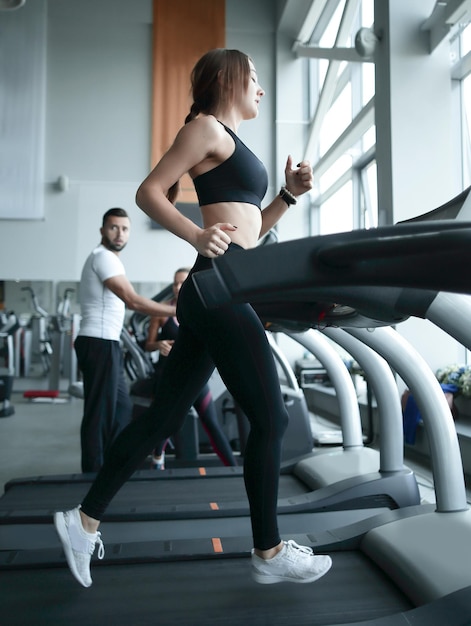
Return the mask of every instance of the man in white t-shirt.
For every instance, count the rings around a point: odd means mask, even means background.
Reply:
[[[154,316],[175,316],[175,306],[155,302],[137,294],[125,274],[125,268],[118,256],[128,242],[130,231],[130,221],[125,209],[113,208],[104,213],[101,231],[101,244],[94,249],[85,262],[82,272],[80,286],[81,324],[74,346],[84,383],[84,412],[81,427],[82,472],[96,472],[102,467],[104,455],[112,442],[131,418],[132,406],[124,374],[120,337],[126,308]]]

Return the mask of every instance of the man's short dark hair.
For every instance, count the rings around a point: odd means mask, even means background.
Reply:
[[[102,226],[104,227],[108,218],[112,216],[119,217],[129,218],[128,214],[127,213],[124,209],[120,208],[111,208],[104,214],[103,219]]]

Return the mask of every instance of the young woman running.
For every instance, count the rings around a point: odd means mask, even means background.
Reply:
[[[328,555],[314,555],[311,549],[280,538],[277,521],[277,502],[282,439],[288,419],[281,393],[275,362],[262,324],[250,304],[231,304],[207,311],[198,296],[191,277],[193,273],[210,268],[212,259],[220,255],[254,247],[258,239],[272,228],[296,199],[312,187],[312,170],[307,160],[294,167],[290,155],[285,166],[286,184],[275,199],[261,211],[261,203],[267,188],[267,174],[263,165],[236,135],[240,122],[255,118],[264,92],[259,84],[254,64],[247,55],[237,50],[217,49],[208,52],[197,62],[192,73],[193,104],[182,128],[168,151],[138,189],[136,202],[144,212],[168,230],[193,245],[199,255],[180,292],[177,307],[179,333],[167,360],[154,400],[147,412],[124,429],[115,442],[103,466],[80,506],[72,510],[55,514],[55,524],[72,573],[83,586],[91,586],[90,557],[98,543],[100,558],[104,551],[98,527],[103,514],[113,497],[160,441],[177,431],[201,388],[207,381],[216,365],[226,386],[250,421],[250,429],[245,451],[244,478],[250,509],[253,539],[252,574],[257,582],[265,584],[287,581],[301,583],[312,582],[326,573],[332,565]],[[183,216],[174,205],[180,179],[187,171],[194,181],[203,220],[202,228]]]

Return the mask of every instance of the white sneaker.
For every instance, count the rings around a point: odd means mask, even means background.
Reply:
[[[160,457],[152,456],[152,467],[157,470],[164,470],[165,468],[165,452],[162,452],[161,456]]]
[[[325,555],[315,555],[310,547],[300,546],[294,541],[290,540],[284,543],[283,547],[275,557],[266,560],[259,557],[252,549],[252,574],[255,581],[261,584],[269,584],[281,582],[306,583],[314,582],[328,572],[332,564],[331,556]]]
[[[92,583],[90,572],[90,561],[95,549],[95,545],[98,544],[98,558],[103,560],[104,554],[104,546],[102,541],[100,532],[92,533],[87,532],[83,529],[78,506],[70,511],[62,512],[56,512],[54,515],[54,524],[62,544],[63,548],[70,570],[79,583],[86,587],[90,587]]]

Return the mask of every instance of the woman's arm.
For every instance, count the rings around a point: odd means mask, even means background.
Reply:
[[[288,155],[285,171],[286,188],[291,195],[297,197],[312,189],[312,169],[308,161],[303,161],[297,166],[297,170],[292,168],[292,157]],[[273,228],[276,224],[286,212],[289,206],[279,195],[262,211],[262,224],[260,234],[260,238]]]
[[[235,229],[229,224],[217,224],[205,229],[201,228],[183,215],[178,210],[167,198],[168,191],[183,175],[189,172],[217,152],[218,140],[220,140],[220,124],[210,116],[196,119],[184,126],[177,135],[173,144],[157,165],[139,187],[136,196],[136,203],[146,214],[169,231],[188,242],[200,253],[209,257],[217,256],[214,251],[224,243],[224,250],[230,242],[229,236],[225,234],[224,230]]]
[[[149,352],[157,351],[161,352],[166,357],[170,351],[173,341],[157,340],[158,334],[160,329],[165,323],[168,318],[158,317],[152,317],[149,323],[147,336],[145,344],[145,350]]]

